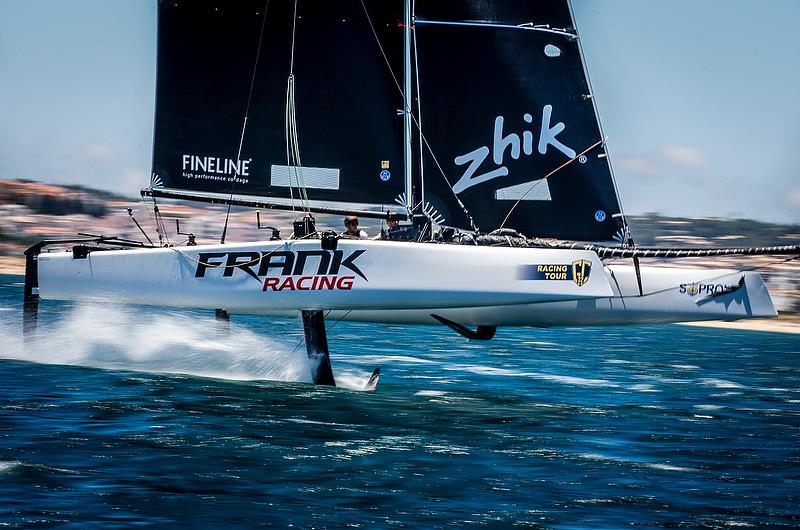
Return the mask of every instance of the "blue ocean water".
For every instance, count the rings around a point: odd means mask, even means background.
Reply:
[[[12,528],[555,528],[798,528],[800,517],[800,339],[795,335],[678,326],[499,330],[496,338],[486,343],[469,342],[443,327],[405,327],[339,322],[328,333],[338,389],[309,386],[300,320],[234,317],[229,330],[218,328],[211,311],[188,312],[44,302],[37,337],[24,342],[20,332],[22,278],[0,275],[0,526]],[[359,391],[374,367],[384,374],[376,393]]]

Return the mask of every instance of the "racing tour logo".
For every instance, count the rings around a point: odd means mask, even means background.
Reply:
[[[524,265],[520,266],[519,273],[519,279],[524,280],[538,280],[559,281],[572,280],[580,287],[586,284],[589,280],[592,267],[592,262],[588,260],[577,260],[569,264],[546,264]]]

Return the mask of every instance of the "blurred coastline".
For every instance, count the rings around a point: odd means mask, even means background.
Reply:
[[[228,211],[225,206],[159,200],[158,204],[166,231],[159,234],[156,228],[152,201],[137,200],[78,186],[62,186],[22,180],[0,180],[0,274],[24,274],[24,249],[42,239],[75,237],[79,233],[110,236],[147,241],[134,222],[134,217],[155,244],[184,245],[188,239],[186,233],[193,233],[199,244],[218,243]],[[637,244],[652,246],[716,247],[725,246],[761,246],[800,243],[800,225],[777,225],[746,220],[707,218],[671,218],[651,214],[628,217]],[[671,260],[662,266],[713,268],[760,271],[765,280],[781,317],[776,323],[785,322],[793,329],[800,329],[800,260],[782,256],[747,257]],[[268,240],[272,231],[258,230],[254,210],[234,207],[230,211],[226,240],[230,242]],[[261,224],[278,228],[285,238],[291,233],[293,221],[303,215],[299,209],[295,212],[267,210],[261,212]],[[317,215],[317,226],[342,232],[341,218],[329,215]],[[364,219],[361,226],[371,235],[377,235],[382,227],[380,221]],[[176,220],[180,220],[181,235],[177,233]],[[750,329],[755,324],[751,322],[741,329]]]

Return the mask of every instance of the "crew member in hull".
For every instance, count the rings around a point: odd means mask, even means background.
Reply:
[[[344,223],[346,230],[341,234],[343,237],[356,238],[360,239],[368,237],[368,234],[363,230],[359,228],[359,220],[357,216],[353,215],[349,215],[344,218]]]

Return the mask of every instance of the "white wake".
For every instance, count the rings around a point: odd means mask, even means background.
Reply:
[[[24,341],[19,323],[7,318],[0,319],[0,357],[49,364],[60,364],[157,373],[174,373],[233,380],[311,381],[311,367],[301,340],[302,336],[266,337],[232,320],[227,333],[220,331],[214,318],[161,311],[154,313],[142,308],[91,305],[77,307],[61,317],[57,323],[40,324],[34,339]],[[350,377],[343,377],[344,387],[348,386]]]

